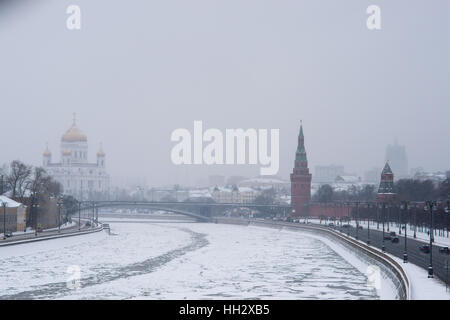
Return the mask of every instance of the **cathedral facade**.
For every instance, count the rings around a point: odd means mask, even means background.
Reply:
[[[109,190],[110,178],[106,170],[106,156],[101,146],[96,155],[97,163],[88,163],[88,147],[87,136],[77,127],[74,115],[73,124],[61,138],[60,151],[60,162],[56,163],[52,162],[52,155],[47,145],[47,147],[43,154],[43,166],[47,173],[62,185],[64,194],[72,196],[81,201],[86,200],[93,200],[106,199],[109,194]]]

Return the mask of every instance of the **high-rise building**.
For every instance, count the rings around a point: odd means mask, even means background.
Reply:
[[[291,184],[291,206],[293,211],[292,214],[295,215],[306,215],[307,207],[311,199],[311,182],[312,176],[309,171],[306,152],[304,144],[304,138],[302,125],[301,124],[298,139],[298,143],[294,165],[293,171],[290,176]]]
[[[385,161],[389,161],[390,166],[396,174],[397,178],[404,178],[408,177],[408,161],[405,146],[399,145],[396,140],[393,145],[387,145],[386,152]]]
[[[345,173],[344,166],[336,165],[330,165],[326,166],[315,166],[315,173],[313,178],[314,182],[321,183],[332,183],[335,181],[336,177],[340,176],[345,175]]]

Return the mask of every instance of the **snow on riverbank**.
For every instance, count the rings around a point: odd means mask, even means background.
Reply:
[[[333,241],[328,238],[321,236],[313,235],[308,232],[308,236],[318,239],[326,244],[334,251],[356,268],[362,273],[368,275],[374,270],[372,265],[361,259],[361,254],[350,250],[346,247],[342,245],[337,241]],[[382,300],[392,300],[396,298],[396,290],[395,286],[391,280],[381,273],[382,274],[378,275],[380,282],[378,285],[373,285],[376,289],[378,294]]]

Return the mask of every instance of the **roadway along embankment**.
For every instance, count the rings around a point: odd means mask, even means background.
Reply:
[[[103,227],[100,222],[97,226],[91,227],[84,227],[80,229],[82,230],[77,230],[73,231],[73,230],[67,231],[61,230],[60,234],[58,231],[53,231],[49,234],[34,236],[32,234],[30,237],[14,240],[16,239],[12,239],[4,242],[0,242],[0,247],[15,245],[47,240],[76,236],[88,234],[102,231]]]

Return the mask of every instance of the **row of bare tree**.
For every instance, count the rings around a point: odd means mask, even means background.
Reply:
[[[15,160],[10,163],[9,167],[2,174],[2,193],[8,192],[10,197],[22,203],[28,203],[27,199],[34,197],[38,200],[44,196],[58,196],[61,194],[62,190],[61,184],[51,178],[42,167],[34,167],[26,164],[18,160]]]

